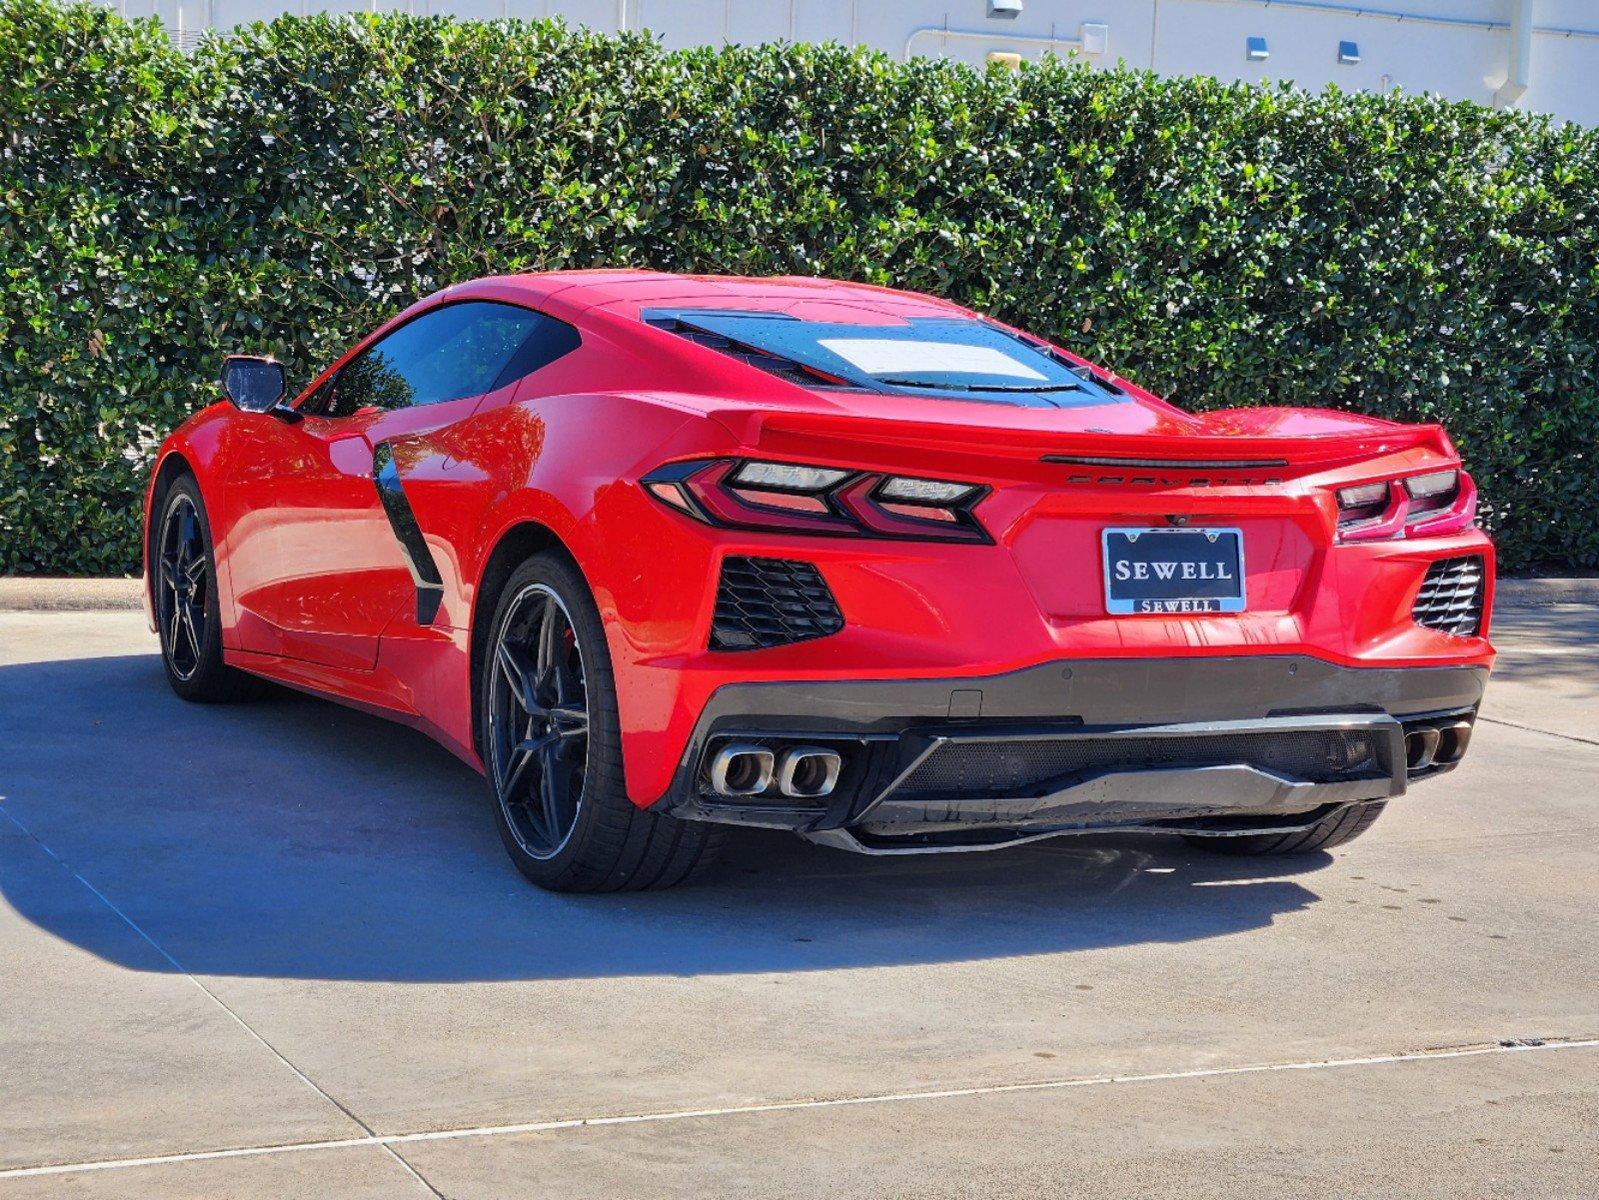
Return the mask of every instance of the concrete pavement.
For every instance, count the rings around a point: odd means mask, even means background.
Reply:
[[[570,899],[529,889],[503,858],[478,779],[420,735],[320,701],[286,695],[233,709],[186,706],[170,695],[136,612],[0,614],[0,1196],[540,1196],[1487,1195],[1592,1196],[1599,1171],[1599,1048],[1558,1044],[1599,1039],[1599,813],[1599,609],[1572,605],[1502,612],[1496,636],[1504,652],[1467,766],[1395,804],[1366,838],[1303,862],[1225,860],[1164,839],[1071,839],[995,854],[880,862],[751,834],[707,886],[661,895]],[[538,1127],[627,1114],[666,1114],[660,1121]]]

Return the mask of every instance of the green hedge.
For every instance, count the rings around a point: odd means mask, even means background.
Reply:
[[[938,292],[1057,338],[1188,406],[1325,405],[1448,424],[1479,478],[1507,569],[1592,567],[1599,562],[1599,137],[1543,118],[1426,98],[1299,92],[1050,64],[1009,75],[821,45],[666,53],[644,36],[604,37],[549,24],[385,17],[285,19],[207,40],[186,58],[149,22],[126,22],[99,6],[0,1],[0,572],[124,573],[136,565],[139,486],[162,432],[213,398],[218,357],[227,350],[277,352],[301,381],[359,333],[426,291],[485,272],[613,264],[699,271],[826,274]]]

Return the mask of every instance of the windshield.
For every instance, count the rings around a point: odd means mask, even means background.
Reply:
[[[645,311],[644,320],[810,387],[845,386],[882,392],[941,396],[1038,407],[1060,407],[1112,403],[1126,398],[1119,388],[1048,349],[981,320],[969,318],[913,318],[899,324],[870,325],[802,320],[782,314],[679,309]]]

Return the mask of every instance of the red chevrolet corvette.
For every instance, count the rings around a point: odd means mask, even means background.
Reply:
[[[1321,410],[1257,409],[1190,415],[1063,349],[940,299],[811,278],[740,279],[604,270],[482,279],[439,292],[376,329],[290,401],[280,363],[235,355],[224,363],[222,401],[189,418],[162,446],[145,505],[148,599],[171,686],[191,701],[237,699],[264,677],[416,725],[485,774],[509,855],[536,884],[571,891],[670,886],[707,867],[728,824],[790,829],[816,842],[873,854],[968,850],[1102,830],[1183,834],[1225,851],[1292,854],[1354,838],[1413,782],[1450,770],[1465,753],[1489,671],[1493,546],[1475,524],[1476,490],[1443,430]]]

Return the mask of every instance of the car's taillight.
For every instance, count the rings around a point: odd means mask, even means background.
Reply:
[[[731,528],[923,540],[985,542],[991,540],[974,516],[972,509],[989,491],[982,485],[808,465],[755,460],[703,459],[669,464],[651,472],[640,481],[653,497],[705,523]]]
[[[1343,541],[1367,541],[1452,534],[1469,528],[1475,523],[1477,490],[1469,474],[1453,468],[1391,480],[1348,486],[1337,490],[1339,539]]]
[[[1337,494],[1339,507],[1339,529],[1347,529],[1381,518],[1390,507],[1392,488],[1388,483],[1373,483],[1340,489]]]
[[[1453,469],[1404,478],[1403,484],[1410,501],[1406,523],[1415,524],[1451,507],[1459,495],[1460,487],[1460,471]]]

